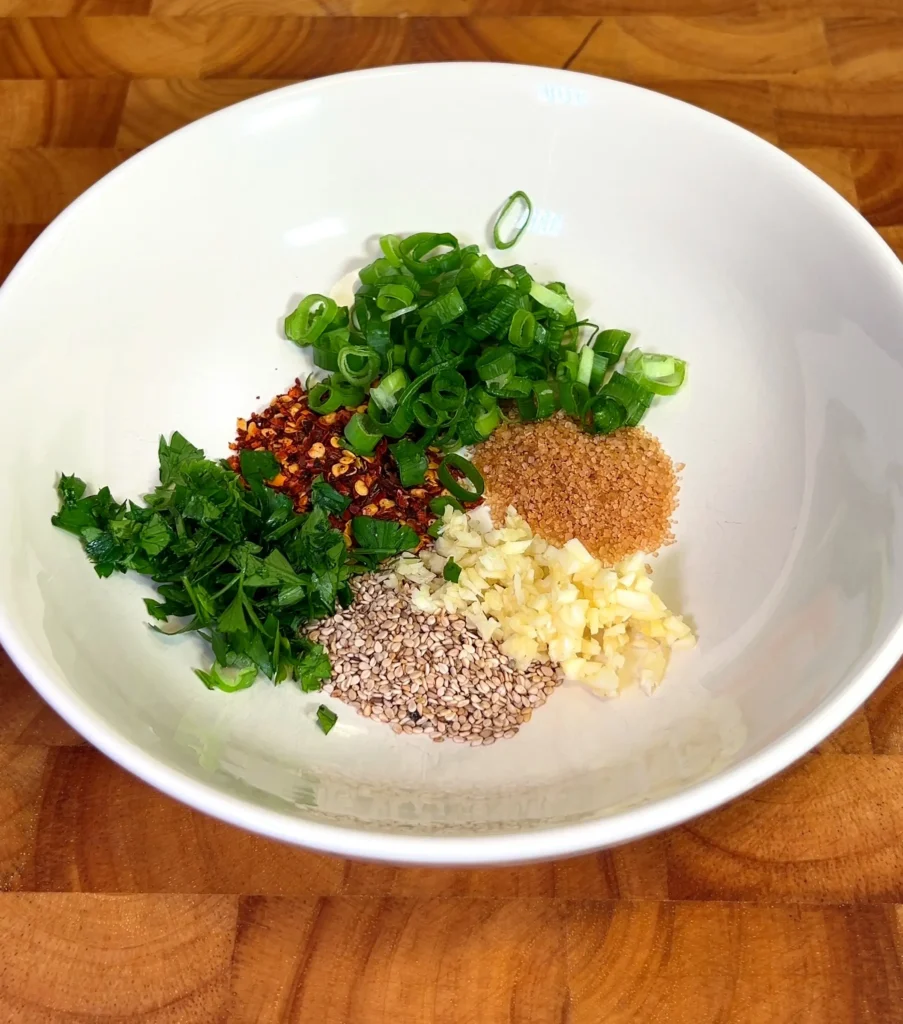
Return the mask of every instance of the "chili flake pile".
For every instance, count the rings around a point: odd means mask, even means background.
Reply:
[[[269,482],[270,486],[289,495],[297,512],[304,512],[309,506],[311,484],[320,475],[351,503],[343,513],[331,516],[333,525],[349,534],[351,517],[362,515],[404,523],[423,538],[436,517],[429,507],[429,500],[445,492],[437,477],[438,462],[431,451],[424,486],[408,489],[402,488],[394,460],[389,452],[387,438],[382,438],[371,456],[357,456],[342,446],[343,428],[358,409],[343,409],[320,416],[309,408],[307,396],[300,379],[287,392],[277,397],[264,412],[239,421],[236,441],[229,446],[236,453],[228,460],[233,469],[239,473],[239,452],[246,449],[270,451],[281,465],[281,472]]]

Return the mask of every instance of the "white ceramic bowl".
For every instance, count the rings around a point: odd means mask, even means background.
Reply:
[[[750,134],[700,110],[627,85],[553,70],[491,65],[433,65],[355,73],[280,90],[208,117],[153,146],[92,188],[44,233],[0,292],[1,401],[4,417],[0,640],[43,696],[98,748],[153,785],[199,809],[258,832],[340,854],[424,863],[513,861],[575,853],[629,840],[694,816],[764,781],[835,729],[879,683],[903,649],[903,465],[903,270],[855,210],[800,165]],[[236,418],[262,406],[307,368],[299,351],[280,336],[281,318],[303,292],[324,290],[371,255],[378,233],[445,229],[480,243],[501,200],[519,187],[537,204],[530,230],[510,256],[545,278],[565,279],[594,321],[633,330],[639,343],[689,358],[690,385],[648,419],[676,460],[686,462],[676,545],[657,560],[661,592],[699,627],[699,650],[680,657],[659,693],[604,703],[578,689],[561,689],[516,738],[482,750],[398,736],[335,702],[340,724],[325,738],[311,720],[320,697],[263,681],[235,696],[205,691],[189,669],[208,660],[200,641],[162,638],[146,629],[141,578],[97,579],[74,538],[50,527],[57,471],[75,472],[121,496],[141,495],[155,482],[157,435],[178,429],[215,456],[225,455]]]

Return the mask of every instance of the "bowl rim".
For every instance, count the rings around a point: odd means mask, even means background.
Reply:
[[[188,806],[246,830],[317,851],[347,857],[400,864],[466,866],[522,863],[583,854],[637,840],[683,823],[743,795],[790,766],[839,727],[879,687],[903,653],[903,613],[863,666],[846,674],[833,695],[790,730],[761,750],[713,776],[671,795],[604,817],[561,826],[510,833],[471,836],[400,834],[314,821],[257,805],[248,799],[232,796],[163,763],[128,740],[80,697],[68,690],[61,673],[44,672],[18,635],[4,607],[0,602],[0,643],[22,674],[55,711],[100,752],[148,784]],[[882,260],[903,295],[903,265],[877,232],[851,204],[814,173],[774,145],[727,119],[654,90],[599,76],[555,68],[485,62],[436,62],[390,66],[346,72],[274,89],[205,116],[157,140],[100,179],[65,208],[38,237],[0,287],[0,302],[12,283],[26,274],[80,205],[157,147],[173,146],[181,135],[198,130],[199,124],[304,94],[328,90],[349,79],[361,83],[392,76],[472,75],[543,76],[568,84],[581,83],[616,93],[643,92],[664,108],[712,124],[773,162],[777,172],[792,176],[878,260]]]

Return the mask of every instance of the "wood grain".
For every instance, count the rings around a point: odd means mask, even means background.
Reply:
[[[129,151],[97,148],[77,149],[34,149],[0,150],[0,221],[7,225],[46,224],[98,179],[132,155]]]
[[[777,83],[771,86],[778,136],[781,144],[787,146],[894,148],[899,142],[903,128],[903,91],[898,87],[880,83],[864,88],[843,85],[826,88],[811,88]]]
[[[636,1021],[665,1021],[669,1024],[756,1024],[760,1022],[830,1022],[836,1024],[897,1020],[902,994],[900,965],[901,936],[899,912],[892,908],[779,908],[718,904],[619,904],[581,903],[567,919],[571,1006],[569,1021],[575,1024],[625,1024]]]
[[[434,18],[465,17],[474,15],[499,16],[511,19],[524,16],[558,16],[581,15],[597,17],[667,12],[683,16],[705,16],[726,13],[754,16],[758,11],[758,0],[152,0],[151,12],[160,15],[203,15],[359,17],[429,17]]]
[[[344,70],[393,64],[448,60],[473,60],[516,61],[562,67],[593,27],[592,18],[447,18],[443,19],[333,18],[234,18],[219,19],[212,27],[201,72],[206,77],[308,78]]]
[[[903,17],[881,19],[862,17],[828,19],[824,25],[831,60],[837,80],[851,83],[892,82],[903,82]]]
[[[660,16],[605,19],[573,65],[573,69],[620,78],[641,75],[648,79],[656,77],[691,80],[697,78],[775,80],[782,78],[824,80],[830,73],[830,62],[822,22],[814,17],[799,18],[781,15],[740,18],[732,15],[697,19]]]
[[[235,954],[236,994],[248,1019],[367,1024],[419,1024],[425,1020],[441,1024],[527,1024],[562,1021],[567,1007],[565,929],[559,906],[551,901],[448,900],[332,899],[317,902],[250,897],[242,903]],[[493,948],[507,951],[503,958],[486,956]],[[286,947],[295,949],[294,956],[285,957]],[[318,984],[316,979],[329,977],[330,984]]]
[[[290,84],[291,80],[219,79],[170,78],[137,80],[130,83],[120,118],[115,144],[126,149],[143,147],[198,118],[232,104],[281,86]]]
[[[15,951],[0,960],[0,1016],[11,1021],[70,1022],[74,1020],[139,1020],[162,1024],[220,1020],[230,997],[231,966],[238,907],[234,897],[161,896],[109,897],[24,895],[0,895],[0,942],[7,951]]]
[[[91,78],[187,75],[197,73],[203,55],[208,26],[202,20],[189,18],[171,19],[148,17],[91,17],[87,18],[41,18],[0,20],[0,78]]]
[[[12,148],[51,147],[110,147],[115,142],[128,87],[125,81],[103,81],[89,79],[72,81],[0,80],[0,108],[6,115],[0,123],[0,146]]]
[[[4,651],[0,647],[0,706],[2,710],[0,717],[0,745],[19,744],[47,747],[79,745],[83,742],[78,734],[52,711],[20,674]],[[10,264],[36,238],[40,230],[37,226],[25,224],[8,228],[5,235],[6,244],[0,234],[0,260],[6,260],[4,253],[8,250]]]
[[[648,78],[640,74],[629,73],[623,76],[626,81],[649,88],[702,108],[736,123],[769,141],[775,142],[777,138],[773,106],[769,84],[764,81],[734,79],[729,81],[710,79],[672,79]]]
[[[853,154],[851,166],[861,212],[877,227],[888,227],[903,223],[903,144],[900,149],[886,150],[861,150]]]
[[[487,870],[431,870],[342,861],[251,836],[175,803],[128,775],[88,746],[46,706],[0,653],[0,1022],[282,1022],[346,1024],[902,1024],[903,996],[903,668],[898,667],[863,709],[796,767],[745,797],[679,829],[615,850],[553,863]],[[203,115],[290,82],[351,68],[431,60],[521,61],[611,75],[701,106],[779,144],[861,210],[895,251],[903,257],[903,0],[0,0],[0,282],[59,210],[129,155]]]

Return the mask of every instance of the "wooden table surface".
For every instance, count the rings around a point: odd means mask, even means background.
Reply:
[[[0,655],[0,1021],[109,1022],[301,1021],[316,1024],[745,1024],[903,1022],[903,671],[899,671],[836,736],[782,777],[732,805],[675,831],[618,850],[564,862],[500,870],[412,870],[353,863],[283,847],[211,820],[152,791],[91,749],[49,710]],[[0,0],[0,280],[50,220],[90,184],[137,150],[202,114],[288,82],[357,67],[396,62],[457,59],[515,61],[568,67],[645,84],[724,115],[786,149],[855,203],[896,250],[903,251],[903,0]]]

